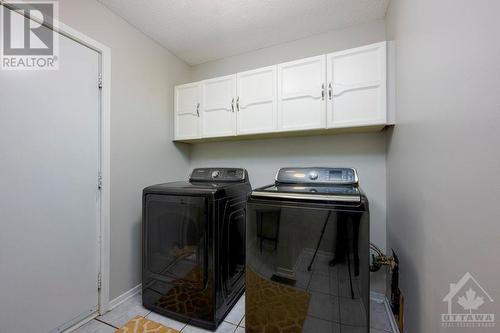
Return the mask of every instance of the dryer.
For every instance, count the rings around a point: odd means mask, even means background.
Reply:
[[[254,190],[249,199],[247,209],[246,328],[247,333],[277,331],[326,333],[348,331],[369,332],[369,207],[367,198],[358,186],[358,176],[356,170],[351,168],[283,168],[278,171],[274,184]]]
[[[189,181],[168,183],[150,186],[143,190],[143,244],[142,289],[143,305],[148,309],[171,318],[214,331],[244,292],[245,260],[245,234],[246,200],[251,191],[251,187],[246,170],[239,168],[199,168],[192,171]]]

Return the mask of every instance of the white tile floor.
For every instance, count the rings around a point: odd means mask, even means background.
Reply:
[[[74,333],[110,333],[114,332],[135,316],[143,316],[164,325],[175,329],[185,333],[207,333],[211,331],[198,328],[160,315],[152,312],[146,309],[142,306],[141,295],[136,295],[120,305],[116,308],[102,316],[100,316],[74,331]],[[227,316],[225,320],[218,328],[216,333],[244,333],[244,319],[245,299],[243,295]]]
[[[164,325],[178,330],[184,333],[208,333],[209,331],[195,327],[161,316],[146,309],[142,306],[141,295],[136,295],[104,315],[100,316],[74,331],[74,333],[110,333],[114,332],[135,316],[143,316]],[[245,333],[244,311],[245,307],[245,298],[244,295],[226,317],[224,322],[217,329],[216,333]],[[371,333],[392,333],[390,322],[383,304],[371,301]],[[357,333],[361,328],[342,325],[339,332],[346,333]]]

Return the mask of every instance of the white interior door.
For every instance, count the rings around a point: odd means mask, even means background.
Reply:
[[[326,128],[326,111],[325,88],[326,70],[325,55],[289,62],[278,65],[278,118],[280,130],[298,130]]]
[[[98,305],[97,279],[99,262],[98,240],[99,230],[98,209],[99,195],[97,180],[100,162],[99,147],[99,93],[97,85],[99,66],[99,53],[60,35],[59,71],[0,71],[0,183],[2,187],[0,194],[0,332],[50,332],[59,327],[64,327],[96,310]]]
[[[274,132],[277,128],[277,101],[276,97],[277,87],[277,66],[271,66],[244,72],[237,74],[237,99],[236,103],[237,115],[237,134],[249,134],[267,132]]]
[[[202,82],[202,137],[217,137],[235,135],[236,131],[236,74],[207,80]]]
[[[201,113],[201,87],[200,83],[191,83],[189,84],[181,85],[175,87],[175,139],[192,139],[201,137],[201,123],[200,119]]]
[[[328,127],[343,127],[385,124],[387,120],[386,91],[386,43],[383,42],[334,53],[327,55],[328,79]]]

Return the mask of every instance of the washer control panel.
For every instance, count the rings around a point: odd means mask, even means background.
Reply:
[[[358,185],[358,178],[356,170],[353,168],[336,168],[315,167],[305,168],[280,168],[275,179],[277,183],[302,184],[339,184]]]
[[[243,181],[247,179],[247,174],[245,169],[241,168],[197,168],[192,171],[190,178],[190,181],[213,181],[230,182],[234,181],[239,182]]]

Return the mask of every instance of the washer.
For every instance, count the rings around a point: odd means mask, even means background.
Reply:
[[[352,168],[314,168],[283,168],[278,171],[274,184],[254,190],[249,198],[247,211],[246,331],[256,333],[286,327],[288,332],[336,332],[354,329],[358,332],[369,332],[369,209],[368,200],[359,187],[357,171]]]
[[[193,171],[188,182],[178,182],[155,185],[145,188],[143,192],[143,254],[142,279],[143,305],[148,309],[171,318],[214,331],[244,292],[245,258],[245,206],[251,187],[246,170],[239,168],[200,168]]]

